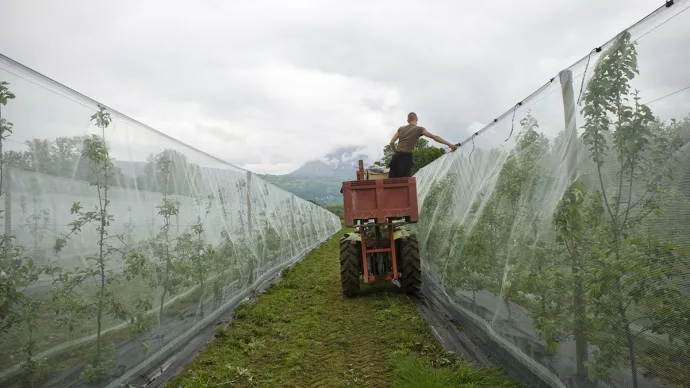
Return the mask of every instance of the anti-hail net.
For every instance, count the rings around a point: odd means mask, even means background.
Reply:
[[[326,210],[267,183],[256,176],[171,139],[113,110],[101,108],[96,102],[0,56],[0,102],[2,173],[0,205],[3,236],[0,246],[0,386],[49,386],[53,387],[116,386],[166,360],[199,331],[216,322],[254,288],[340,229],[340,219]]]
[[[452,301],[455,311],[499,352],[514,359],[538,381],[557,387],[690,387],[690,121],[690,72],[687,65],[690,42],[690,14],[687,1],[675,1],[646,18],[568,69],[463,144],[454,154],[447,155],[417,173],[421,221],[416,226],[422,250],[427,285]]]

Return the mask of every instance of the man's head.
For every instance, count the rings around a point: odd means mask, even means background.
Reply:
[[[407,121],[409,124],[416,125],[418,120],[416,113],[412,112],[410,112],[407,117]]]

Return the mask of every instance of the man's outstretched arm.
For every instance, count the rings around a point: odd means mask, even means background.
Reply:
[[[434,140],[435,141],[439,143],[444,144],[449,147],[450,147],[451,151],[455,151],[457,147],[455,144],[452,144],[440,137],[441,136],[434,135],[429,132],[425,129],[422,134],[424,136]]]

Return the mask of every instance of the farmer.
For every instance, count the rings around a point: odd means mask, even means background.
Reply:
[[[423,127],[417,125],[418,118],[415,112],[410,112],[407,117],[408,124],[399,128],[392,138],[390,144],[393,154],[389,166],[389,178],[406,177],[412,177],[411,171],[413,164],[413,157],[412,152],[419,138],[423,136],[450,147],[451,151],[455,151],[457,146],[448,142],[440,137],[429,132]],[[394,143],[398,141],[397,145]]]

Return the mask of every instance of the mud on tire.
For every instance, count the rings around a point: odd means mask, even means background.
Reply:
[[[409,294],[416,294],[420,292],[421,288],[421,278],[422,272],[418,241],[416,235],[412,234],[401,242],[401,271],[402,273],[401,286],[402,291]]]
[[[359,264],[361,257],[359,248],[344,237],[340,241],[340,267],[341,273],[342,293],[347,297],[352,297],[357,295],[360,291]]]

